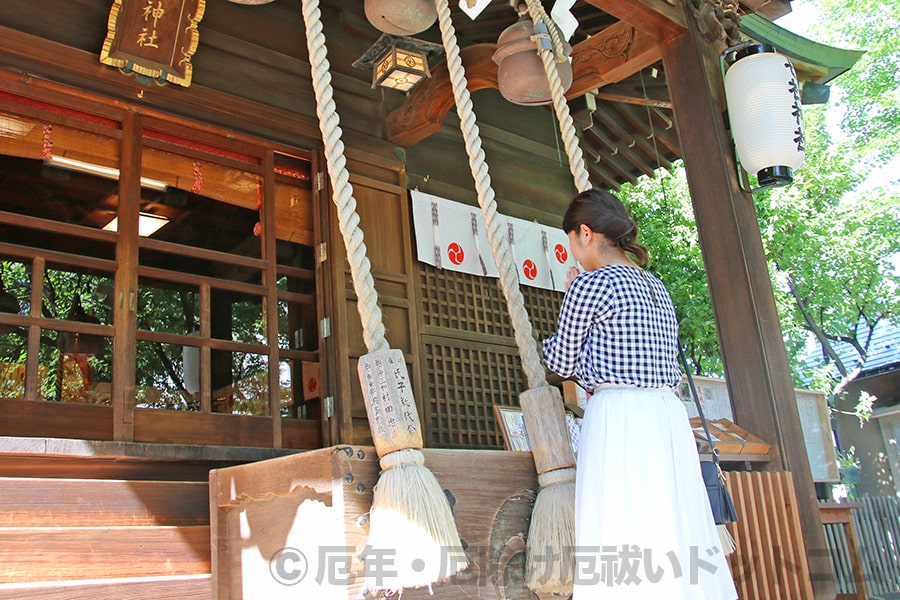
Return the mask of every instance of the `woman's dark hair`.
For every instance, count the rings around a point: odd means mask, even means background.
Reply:
[[[638,227],[621,201],[609,192],[600,190],[587,190],[575,196],[564,214],[562,226],[565,233],[578,230],[583,223],[593,231],[604,235],[616,246],[632,254],[641,267],[646,267],[649,262],[649,256],[646,248],[636,242]]]

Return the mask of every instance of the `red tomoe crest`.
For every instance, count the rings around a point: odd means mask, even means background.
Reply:
[[[561,244],[556,244],[555,249],[555,254],[556,258],[560,264],[565,264],[568,258],[568,253],[565,247]]]
[[[452,263],[456,265],[460,265],[464,260],[465,253],[462,247],[458,243],[454,242],[448,246],[447,254],[449,258]]]
[[[523,262],[523,272],[528,280],[534,280],[537,276],[537,267],[533,261],[528,259]]]

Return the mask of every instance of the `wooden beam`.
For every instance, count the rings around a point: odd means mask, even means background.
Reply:
[[[210,573],[209,526],[145,527],[28,527],[0,528],[0,581],[6,583],[63,581],[76,579],[127,578],[140,574],[144,576],[165,576]],[[18,597],[31,597],[27,593]]]
[[[4,591],[8,593],[7,598],[18,598],[27,597],[31,600],[96,600],[100,598],[128,598],[132,600],[158,600],[162,598],[203,599],[212,597],[210,574],[193,574],[195,575],[149,576],[110,579],[53,581],[36,584],[21,584],[18,588],[13,584],[5,584]]]
[[[655,160],[655,151],[652,145],[640,133],[640,128],[633,133],[626,130],[620,123],[621,115],[617,113],[613,114],[604,105],[599,105],[595,113],[608,130],[615,134],[625,143],[621,150],[621,154],[639,170],[652,177],[653,170],[646,161],[641,158],[636,151],[635,146]]]
[[[640,70],[659,61],[661,57],[661,49],[656,39],[626,24],[618,23],[574,47],[572,56],[573,82],[566,94],[567,98],[574,98],[606,85],[620,81]],[[446,116],[455,103],[452,92],[448,67],[445,62],[433,68],[431,78],[415,88],[404,105],[388,115],[386,122],[388,139],[399,146],[408,147],[432,135],[442,127]],[[470,92],[486,88],[497,88],[497,65],[491,60],[497,44],[477,44],[459,51],[465,70]]]
[[[659,156],[658,165],[670,170],[672,163],[664,154],[668,151],[680,157],[680,151],[666,133],[667,127],[658,127],[652,123],[654,114],[659,115],[659,110],[655,113],[644,108],[640,109],[630,106],[621,106],[619,112],[634,129],[640,130],[646,127],[648,131],[647,143],[652,147],[652,153]],[[673,126],[672,120],[667,120],[669,129]]]
[[[651,113],[655,116],[657,120],[661,120],[667,125],[661,129],[656,127],[654,131],[657,141],[667,148],[674,155],[681,157],[681,153],[680,142],[677,137],[677,129],[674,128],[674,123],[670,117],[657,108],[651,108]],[[665,132],[671,132],[669,135]]]
[[[261,217],[263,228],[266,233],[262,241],[263,258],[268,261],[264,276],[264,282],[269,298],[276,298],[278,285],[276,239],[275,233],[277,220],[275,205],[275,165],[274,152],[268,151],[265,158],[264,195]],[[282,448],[283,439],[281,409],[281,372],[279,360],[279,344],[270,343],[268,353],[269,411],[272,423],[272,433],[273,447]],[[266,334],[269,340],[278,340],[279,324],[279,307],[277,302],[265,302],[264,306],[266,322]],[[294,402],[300,402],[295,396]]]
[[[625,180],[634,184],[638,180],[627,166],[621,165],[618,159],[624,157],[624,151],[628,148],[619,148],[619,145],[609,138],[596,126],[592,126],[585,131],[590,133],[594,137],[607,146],[610,151],[598,164],[604,164],[609,166],[621,176]]]
[[[661,60],[661,47],[655,38],[626,23],[619,22],[575,46],[572,54],[573,82],[566,94],[567,98],[573,98],[610,84],[616,83]]]
[[[406,147],[410,146],[440,130],[447,114],[455,103],[453,95],[447,63],[443,62],[433,69],[431,78],[416,87],[402,107],[389,114],[386,120],[387,136],[392,143]],[[460,58],[466,71],[467,87],[470,92],[488,88],[497,88],[497,65],[492,61],[492,56],[496,49],[496,44],[477,44],[460,50]]]
[[[25,477],[1,477],[0,482],[0,503],[5,508],[0,514],[0,527],[87,527],[102,523],[105,527],[122,526],[163,526],[208,525],[208,483],[199,481],[131,481],[96,479]]]
[[[598,91],[595,95],[596,99],[612,102],[637,105],[671,109],[672,105],[671,101],[654,99],[622,93],[615,93],[608,91]]]
[[[749,11],[760,15],[771,21],[792,12],[790,4],[791,0],[741,0],[741,5],[745,6]]]
[[[692,24],[686,33],[664,44],[664,66],[672,99],[711,295],[730,394],[737,423],[778,447],[778,456],[774,456],[769,468],[790,470],[795,487],[804,537],[817,598],[834,598],[835,592],[826,545],[772,287],[752,198],[740,189],[735,172],[731,143],[724,121],[724,89],[719,62],[720,48],[705,42],[689,14],[690,4],[685,5],[685,20]]]
[[[6,68],[24,72],[14,74],[0,73],[2,88],[30,95],[39,89],[42,98],[48,101],[65,96],[67,103],[72,104],[71,94],[61,86],[74,86],[84,98],[72,107],[96,114],[108,115],[116,119],[126,111],[138,111],[146,117],[173,120],[172,114],[188,119],[186,125],[193,129],[228,128],[237,137],[256,136],[292,148],[312,148],[320,144],[321,135],[316,121],[309,116],[281,109],[195,83],[188,90],[175,86],[153,86],[145,89],[132,77],[123,76],[118,70],[99,63],[96,54],[83,51],[0,25],[0,58]],[[347,156],[391,156],[393,146],[376,137],[345,128],[344,137]],[[100,103],[90,93],[104,95]]]
[[[633,26],[657,40],[664,41],[681,34],[685,29],[685,16],[674,0],[587,0],[588,3],[628,24]]]

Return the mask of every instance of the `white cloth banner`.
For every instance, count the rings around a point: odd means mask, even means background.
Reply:
[[[482,276],[498,277],[498,272],[494,263],[484,222],[479,208],[413,190],[411,194],[418,260],[436,267]],[[521,219],[499,216],[505,223],[501,225],[501,231],[508,234],[520,285],[565,291],[566,271],[572,267],[580,269],[569,251],[569,240],[561,230]]]
[[[554,289],[558,291],[565,291],[568,271],[573,268],[579,272],[583,270],[571,254],[569,244],[569,238],[561,229],[545,228],[547,244],[545,251],[546,260],[552,275]]]
[[[547,289],[553,289],[553,284],[542,243],[542,233],[543,227],[539,224],[518,219],[511,219],[514,233],[514,252],[520,284]]]
[[[411,192],[413,200],[412,205],[417,247],[417,259],[438,268],[457,271],[482,276],[499,276],[489,251],[491,247],[486,234],[479,208],[451,201],[415,190]],[[477,226],[477,232],[472,230]]]

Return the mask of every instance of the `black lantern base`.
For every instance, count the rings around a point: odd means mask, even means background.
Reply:
[[[765,189],[785,186],[793,182],[793,173],[791,168],[786,166],[772,166],[759,171],[757,174],[759,189]]]

